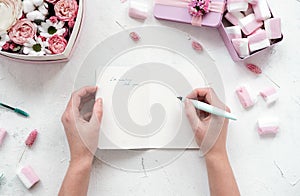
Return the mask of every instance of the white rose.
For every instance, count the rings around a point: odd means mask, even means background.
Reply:
[[[16,22],[22,15],[22,1],[20,0],[0,0],[0,14],[1,18],[0,23],[0,34],[6,33]]]

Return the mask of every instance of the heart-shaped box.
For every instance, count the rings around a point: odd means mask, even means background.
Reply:
[[[74,20],[73,28],[70,28],[68,21],[65,22],[69,25],[65,25],[64,28],[69,27],[66,32],[70,31],[72,33],[68,33],[68,35],[66,39],[67,43],[63,52],[55,54],[47,54],[40,56],[32,55],[28,54],[28,55],[21,53],[23,52],[16,53],[8,51],[1,50],[2,46],[0,49],[0,55],[7,57],[11,59],[24,61],[50,63],[57,62],[68,61],[76,45],[80,32],[82,26],[82,22],[84,17],[84,0],[76,0],[78,8],[77,7],[77,12],[76,16]],[[24,8],[26,9],[24,5],[22,7],[22,14],[23,16],[19,19],[17,20],[22,20],[23,17],[24,19]],[[51,6],[50,3],[48,2],[60,2],[58,1],[52,0],[44,1],[46,0],[43,1]],[[49,15],[43,22],[47,23],[46,22],[46,19],[49,19]],[[40,32],[39,28],[36,32]],[[11,39],[9,42],[13,43]],[[8,32],[7,35],[9,34]]]

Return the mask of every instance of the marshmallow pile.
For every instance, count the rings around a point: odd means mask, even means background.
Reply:
[[[268,47],[272,44],[272,40],[280,39],[282,37],[281,28],[281,19],[272,17],[268,4],[266,0],[227,0],[227,12],[224,17],[233,25],[225,28],[226,32],[232,43],[238,55],[242,58],[244,58],[255,52]]]

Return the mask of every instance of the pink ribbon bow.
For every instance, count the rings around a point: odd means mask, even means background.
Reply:
[[[202,24],[202,16],[210,12],[214,12],[223,13],[225,9],[225,4],[224,2],[220,2],[209,0],[155,0],[156,4],[178,7],[188,8],[188,12],[192,15],[192,19],[191,24],[195,26],[201,26]]]

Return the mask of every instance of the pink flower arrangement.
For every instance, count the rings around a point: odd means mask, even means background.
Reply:
[[[4,52],[15,53],[22,55],[31,55],[35,56],[52,55],[62,54],[65,51],[77,18],[79,0],[2,0],[0,4],[5,4],[5,6],[0,6],[0,13],[9,13],[5,18],[0,20],[0,27],[4,27],[0,31],[0,51]]]
[[[189,4],[189,12],[192,16],[197,17],[203,16],[204,15],[208,13],[209,11],[209,6],[210,0],[192,0]]]

